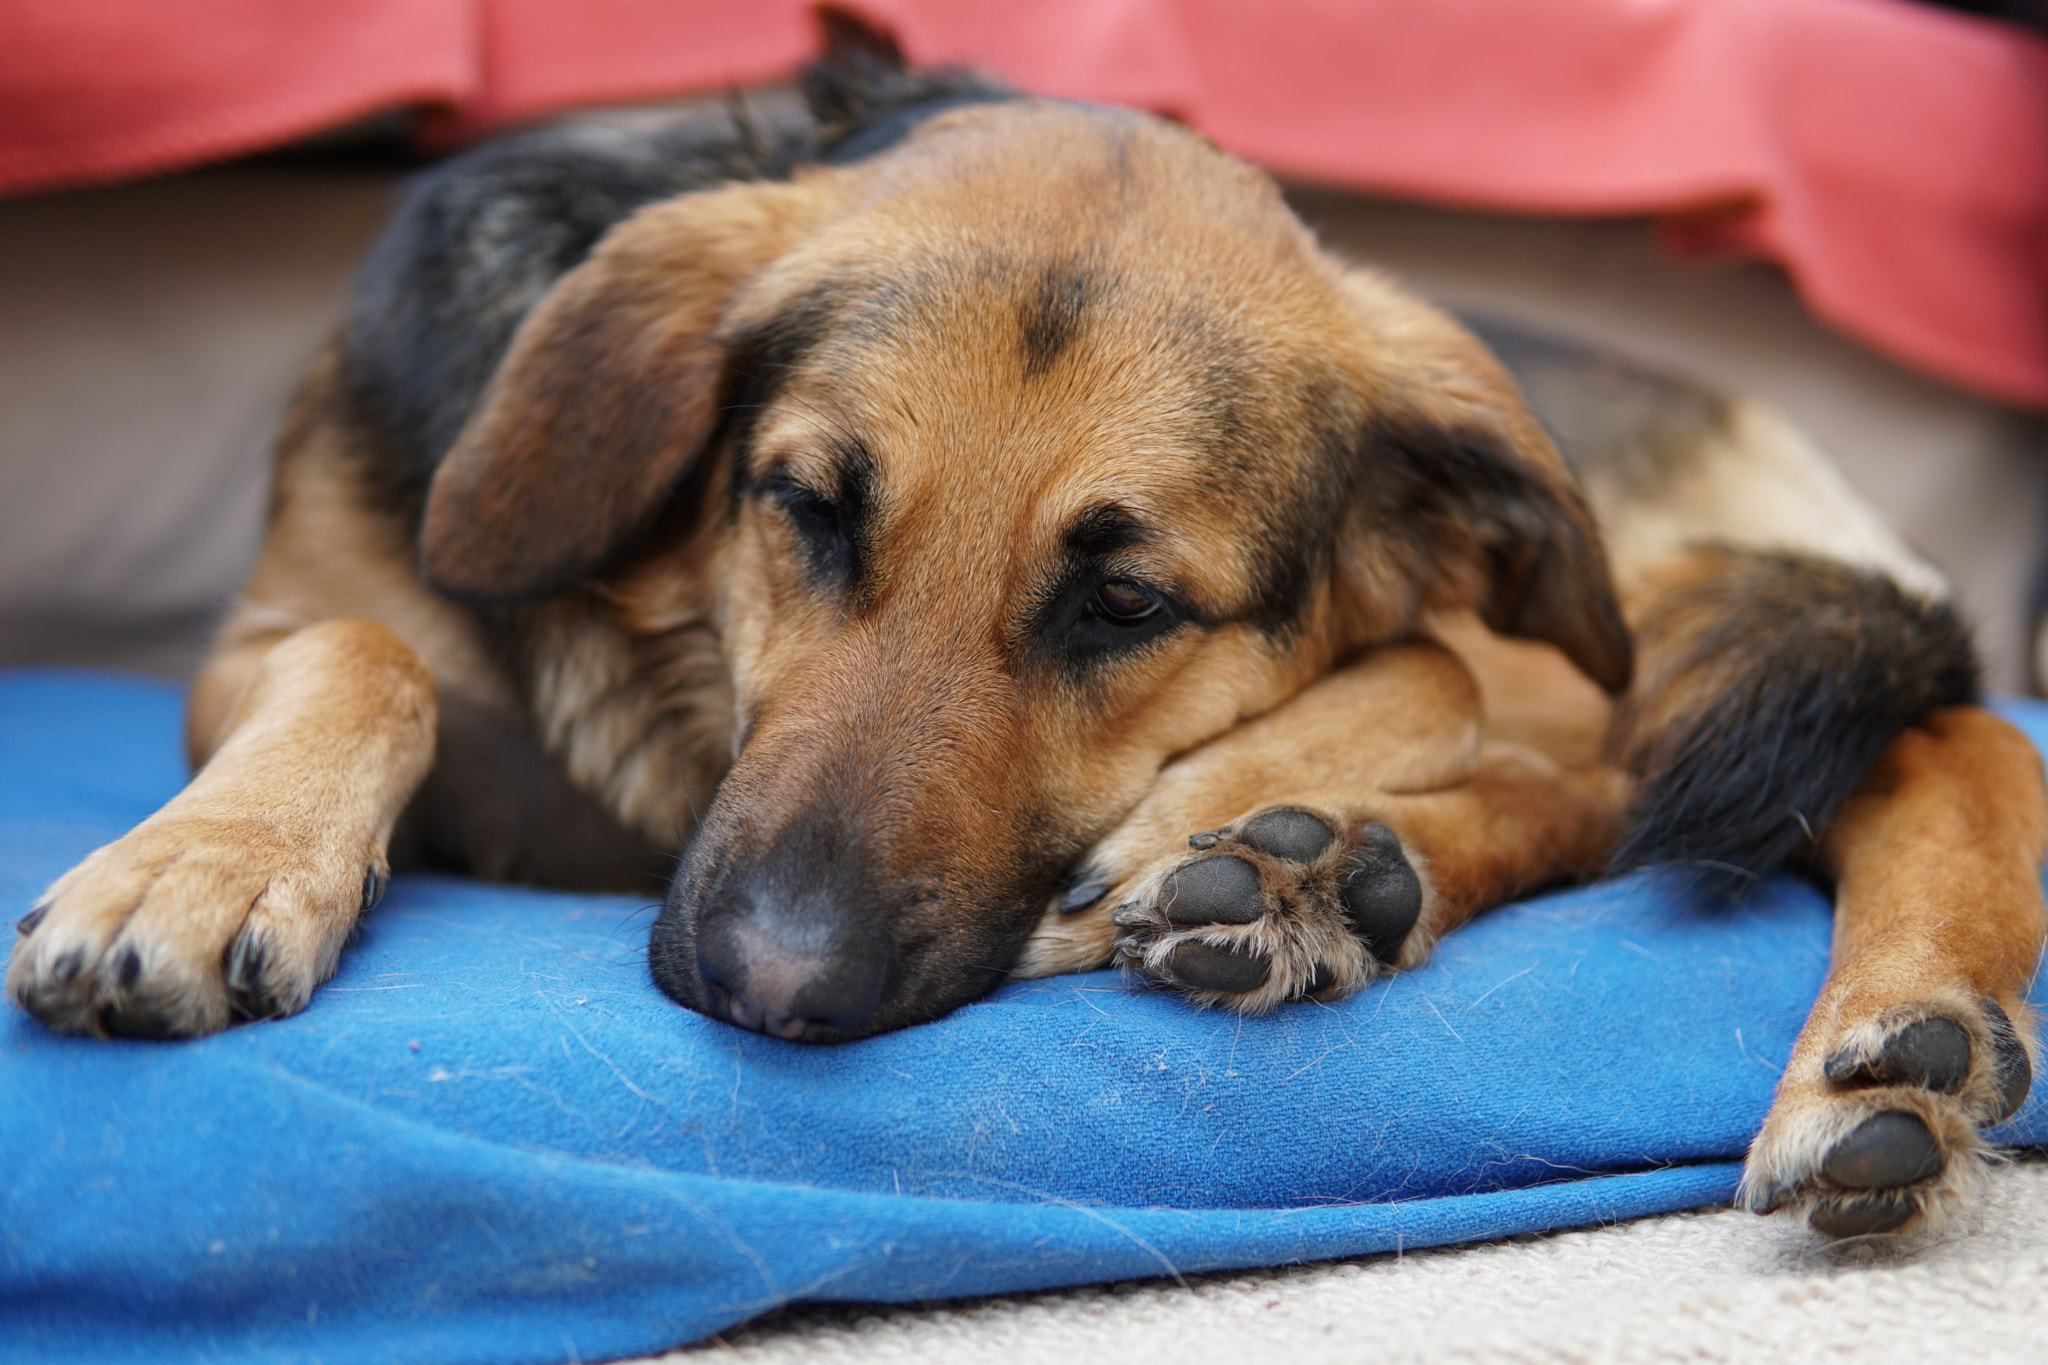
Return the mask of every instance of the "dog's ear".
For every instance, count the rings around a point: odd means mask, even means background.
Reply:
[[[737,292],[795,243],[830,209],[830,189],[814,181],[755,183],[690,194],[643,209],[609,231],[589,258],[565,274],[520,325],[508,352],[431,481],[421,529],[421,571],[432,588],[467,599],[505,601],[565,588],[602,567],[643,531],[717,431],[726,365],[716,328]]]
[[[1367,444],[1372,448],[1370,485],[1361,492],[1382,535],[1389,526],[1408,544],[1424,602],[1431,607],[1473,609],[1497,632],[1550,642],[1609,693],[1625,691],[1633,672],[1633,642],[1618,605],[1606,556],[1591,512],[1558,452],[1499,363],[1464,328],[1368,271],[1346,271],[1346,290],[1366,327]]]

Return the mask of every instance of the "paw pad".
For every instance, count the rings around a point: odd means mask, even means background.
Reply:
[[[1823,1065],[1826,1078],[1839,1084],[1855,1083],[1906,1084],[1945,1094],[1959,1093],[1968,1078],[1971,1053],[1968,1034],[1958,1022],[1944,1016],[1931,1016],[1906,1025],[1886,1039],[1874,1058],[1859,1059],[1852,1048],[1841,1049]]]
[[[1224,854],[1194,862],[1173,872],[1166,881],[1161,908],[1169,920],[1178,925],[1255,923],[1264,913],[1264,897],[1258,872],[1248,861],[1234,855]]]
[[[1240,842],[1280,859],[1306,864],[1321,856],[1335,837],[1334,831],[1319,817],[1302,810],[1281,808],[1265,812],[1249,822],[1239,835]]]
[[[1265,983],[1272,972],[1270,960],[1264,957],[1231,952],[1197,941],[1189,941],[1176,946],[1169,959],[1171,970],[1178,979],[1195,988],[1235,994],[1252,991]]]
[[[1899,1111],[1882,1111],[1865,1120],[1834,1146],[1822,1163],[1823,1174],[1840,1186],[1860,1190],[1906,1186],[1942,1172],[1946,1162],[1931,1132],[1919,1116]]]
[[[1398,837],[1386,825],[1374,823],[1366,827],[1359,845],[1351,854],[1340,883],[1340,899],[1353,931],[1380,962],[1393,962],[1420,915],[1422,900],[1421,881],[1402,851]]]
[[[1822,1203],[1815,1208],[1809,1220],[1815,1230],[1832,1237],[1845,1238],[1884,1234],[1899,1230],[1920,1212],[1919,1201],[1907,1193],[1896,1191],[1882,1191],[1866,1196]]]

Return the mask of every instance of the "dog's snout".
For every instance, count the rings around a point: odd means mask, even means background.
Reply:
[[[740,1027],[792,1040],[829,1041],[859,1034],[882,1000],[892,965],[886,934],[860,933],[843,906],[823,892],[784,894],[745,890],[707,915],[696,937],[696,965],[710,1009]]]

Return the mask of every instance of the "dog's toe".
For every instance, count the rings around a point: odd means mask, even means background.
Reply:
[[[245,929],[229,947],[224,966],[224,980],[231,1006],[238,1017],[251,1020],[274,1018],[287,1013],[266,977],[266,969],[273,957],[269,937],[260,931]]]
[[[1926,1123],[1915,1115],[1899,1111],[1881,1111],[1866,1119],[1833,1146],[1821,1164],[1822,1173],[1837,1184],[1851,1189],[1862,1190],[1905,1186],[1940,1173],[1947,1162]]]
[[[1938,1015],[1912,1022],[1887,1038],[1873,1056],[1864,1057],[1853,1047],[1840,1048],[1823,1066],[1827,1079],[1839,1083],[1858,1081],[1905,1084],[1949,1094],[1958,1093],[1968,1076],[1971,1055],[1967,1031],[1954,1020]]]
[[[1249,924],[1258,921],[1266,911],[1265,898],[1258,871],[1245,858],[1227,853],[1198,860],[1174,871],[1168,878],[1161,908],[1169,920],[1176,925]]]
[[[1392,964],[1420,916],[1423,898],[1421,880],[1402,849],[1398,836],[1385,824],[1367,824],[1349,858],[1340,883],[1340,898],[1352,929],[1377,960]]]
[[[1814,1229],[1830,1237],[1843,1239],[1900,1232],[1922,1212],[1921,1201],[1908,1191],[1880,1190],[1867,1195],[1823,1200],[1815,1206],[1809,1220]]]
[[[1254,991],[1267,982],[1272,972],[1272,962],[1263,954],[1253,951],[1217,948],[1201,941],[1187,941],[1174,948],[1168,959],[1173,975],[1182,982],[1202,990],[1236,994]]]
[[[1243,844],[1282,860],[1303,864],[1311,863],[1326,851],[1336,836],[1329,824],[1317,815],[1300,809],[1280,808],[1267,811],[1247,822],[1238,837]]]

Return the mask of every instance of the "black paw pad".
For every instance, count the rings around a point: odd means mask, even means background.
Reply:
[[[1900,1029],[1885,1041],[1875,1059],[1860,1063],[1845,1049],[1826,1061],[1823,1070],[1828,1080],[1838,1083],[1864,1082],[1906,1084],[1945,1094],[1959,1093],[1969,1074],[1971,1052],[1968,1034],[1961,1024],[1949,1018],[1936,1016],[1918,1020]]]
[[[258,934],[244,933],[229,948],[225,965],[224,978],[231,1004],[237,1014],[246,1019],[258,1020],[278,1017],[285,1013],[263,977],[268,955],[268,941]]]
[[[1263,956],[1238,954],[1197,942],[1187,942],[1174,949],[1170,961],[1172,971],[1179,980],[1196,988],[1229,993],[1249,992],[1264,984],[1270,973],[1270,961]]]
[[[1871,1116],[1834,1146],[1823,1163],[1822,1172],[1836,1184],[1857,1190],[1904,1186],[1940,1173],[1946,1162],[1929,1129],[1918,1116],[1900,1111],[1884,1111]]]
[[[1243,924],[1257,921],[1264,912],[1264,898],[1257,870],[1245,860],[1228,854],[1192,863],[1173,872],[1164,887],[1163,908],[1168,919],[1177,924]]]
[[[1239,834],[1240,842],[1278,858],[1299,863],[1312,862],[1324,852],[1335,837],[1334,832],[1323,820],[1305,811],[1288,809],[1266,811],[1249,822]]]
[[[387,879],[382,869],[374,864],[366,869],[362,886],[361,899],[361,913],[367,913],[381,902],[387,886]]]
[[[47,916],[51,903],[45,900],[35,906],[17,922],[15,927],[18,935],[25,937],[32,933]]]
[[[1403,852],[1398,838],[1389,827],[1377,823],[1366,826],[1360,845],[1351,854],[1340,885],[1340,897],[1354,933],[1380,962],[1393,962],[1418,919],[1422,902],[1421,882]]]
[[[1896,1230],[1912,1219],[1917,1210],[1916,1200],[1904,1192],[1887,1190],[1873,1195],[1838,1201],[1825,1201],[1815,1207],[1809,1219],[1810,1226],[1825,1235],[1842,1238],[1889,1233]]]
[[[1983,1005],[1992,1046],[1994,1083],[2001,1098],[2001,1109],[1991,1119],[1992,1123],[2002,1122],[2018,1111],[2030,1091],[2032,1075],[2029,1057],[2007,1013],[1995,998],[1986,996]]]

